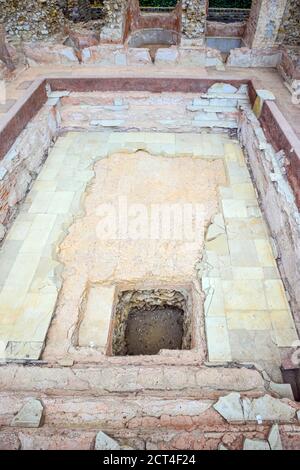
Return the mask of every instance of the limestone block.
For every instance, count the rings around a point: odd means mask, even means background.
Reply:
[[[95,285],[88,290],[87,297],[87,302],[86,309],[84,313],[84,317],[79,330],[79,346],[91,346],[105,349],[108,339],[108,335],[112,313],[115,289],[114,287],[104,287]]]
[[[42,64],[52,64],[71,65],[75,65],[79,63],[78,59],[73,49],[73,48],[61,44],[33,43],[25,43],[24,46],[24,52],[28,62],[30,66],[36,66]]]
[[[129,48],[127,52],[127,65],[147,65],[152,64],[152,62],[149,51],[148,49],[136,48]]]
[[[220,94],[218,93],[225,94],[229,94],[227,93],[233,94],[237,92],[238,90],[237,88],[229,84],[225,83],[214,83],[207,91],[207,93],[211,93]]]
[[[295,409],[286,403],[278,399],[272,397],[268,395],[264,396],[253,400],[250,408],[248,416],[246,416],[247,419],[255,421],[257,416],[260,415],[263,421],[284,421],[289,422],[295,418]]]
[[[203,48],[199,48],[189,49],[181,48],[180,51],[179,56],[179,60],[178,62],[180,66],[198,66],[202,67],[206,65],[205,49]]]
[[[244,421],[244,413],[240,394],[236,392],[232,392],[226,396],[220,398],[215,405],[213,405],[214,409],[229,422],[240,421]]]
[[[294,396],[291,385],[290,384],[286,384],[276,383],[271,381],[270,384],[270,390],[275,392],[276,393],[282,398],[287,398],[289,399],[294,400]]]
[[[243,450],[252,451],[263,450],[270,450],[270,448],[268,442],[263,440],[255,439],[245,439],[244,443]]]
[[[108,66],[115,65],[116,55],[124,52],[123,46],[113,45],[97,45],[99,46],[94,46],[82,49],[81,59],[83,64],[97,65]]]
[[[95,450],[101,450],[105,451],[106,450],[121,450],[121,448],[119,444],[113,439],[106,434],[100,431],[97,435],[96,437],[95,446]]]
[[[174,47],[170,47],[172,48],[161,48],[157,50],[155,57],[155,63],[156,65],[163,64],[173,64],[177,63],[179,56],[179,52],[178,48]]]
[[[280,433],[279,434],[279,429],[278,424],[274,424],[276,425],[273,425],[270,431],[268,438],[268,440],[271,450],[283,450]]]
[[[10,426],[24,427],[33,428],[38,428],[41,422],[43,411],[43,406],[40,400],[32,399],[25,404],[13,419]]]

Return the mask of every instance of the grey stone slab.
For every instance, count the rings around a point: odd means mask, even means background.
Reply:
[[[291,385],[289,384],[284,384],[272,382],[270,382],[270,390],[276,393],[282,398],[287,398],[293,400],[295,399],[294,396]]]
[[[121,450],[120,445],[113,439],[106,434],[100,431],[97,435],[96,437],[95,446],[95,450]]]
[[[239,90],[238,89],[230,84],[226,83],[214,83],[207,91],[207,93],[218,93],[227,94],[235,93]]]
[[[213,405],[214,409],[223,417],[229,422],[240,421],[244,421],[244,415],[241,397],[239,393],[233,392],[221,398],[220,397],[216,404]]]
[[[38,360],[41,354],[44,344],[43,342],[29,342],[13,341],[9,341],[6,348],[5,353],[5,359],[13,359],[34,360]]]
[[[260,450],[270,450],[270,447],[268,442],[263,440],[255,439],[245,439],[244,443],[243,450],[247,450],[247,451],[251,450],[255,451]]]
[[[40,400],[32,399],[25,404],[13,419],[11,423],[11,426],[31,428],[38,428],[41,422],[43,411],[43,406]]]
[[[281,438],[278,424],[274,424],[276,425],[273,425],[270,431],[268,438],[268,440],[271,450],[283,450]]]
[[[275,421],[290,422],[295,418],[296,410],[288,404],[284,402],[269,395],[265,395],[265,396],[255,399],[252,402],[248,417],[247,418],[254,421],[257,419],[257,415],[261,417],[263,421]]]
[[[247,362],[247,361],[256,362],[260,364],[262,363],[269,362],[274,364],[280,366],[280,357],[278,349],[271,336],[270,331],[256,330],[246,330],[229,330],[229,338],[232,354],[232,359],[236,361]]]

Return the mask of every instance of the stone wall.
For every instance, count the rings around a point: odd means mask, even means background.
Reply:
[[[61,30],[64,23],[64,16],[61,9],[59,8],[57,0],[39,0],[0,0],[0,22],[4,22],[7,33],[12,36],[16,36],[22,39],[34,39],[46,37],[51,34],[55,34]]]
[[[59,114],[57,108],[49,102],[38,113],[33,120],[29,122],[27,126],[21,133],[9,151],[1,162],[0,177],[0,242],[3,237],[8,227],[16,212],[19,203],[23,200],[42,166],[48,154],[48,151],[52,142],[56,137],[59,121]]]
[[[295,195],[289,184],[287,172],[285,166],[289,167],[286,154],[281,150],[277,152],[267,141],[259,121],[252,112],[244,109],[239,123],[239,139],[245,150],[259,196],[261,206],[273,239],[278,265],[283,281],[288,292],[296,326],[299,332],[300,324],[299,311],[298,307],[300,300],[299,284],[300,268],[299,263],[295,262],[295,253],[299,253],[300,245],[300,218],[297,208]],[[263,124],[272,122],[269,115],[263,119]]]
[[[282,21],[279,30],[278,37],[278,41],[290,45],[300,46],[300,0],[288,0]]]
[[[123,42],[124,30],[125,14],[127,7],[127,0],[103,0],[103,10],[105,18],[105,25],[101,32],[101,40],[104,42]]]
[[[286,6],[287,0],[253,0],[249,19],[244,40],[246,45],[249,47],[259,48],[264,47],[272,47],[276,42],[279,29],[283,14]]]
[[[182,35],[189,39],[202,38],[205,36],[206,23],[206,19],[208,7],[208,0],[182,0]]]

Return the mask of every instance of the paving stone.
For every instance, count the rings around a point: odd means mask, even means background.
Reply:
[[[107,344],[111,318],[113,310],[113,305],[115,289],[114,287],[105,287],[96,285],[91,287],[87,295],[87,302],[82,323],[81,323],[79,331],[79,346],[96,347],[105,350],[106,344]]]
[[[208,112],[202,112],[202,113],[195,115],[194,120],[197,121],[209,121],[213,120],[217,121],[218,119],[217,113],[215,112],[206,113]]]
[[[270,310],[289,310],[289,305],[287,301],[286,295],[283,284],[281,280],[265,280],[264,282],[266,295],[268,306]],[[293,326],[293,322],[289,322],[286,325],[286,322],[284,327]]]
[[[236,239],[234,240],[228,240],[230,255],[232,266],[237,267],[259,267],[259,262],[257,254],[256,249],[255,243],[251,240]],[[261,275],[260,279],[264,278]]]
[[[214,278],[210,277],[208,278],[202,277],[202,287],[206,295],[204,307],[205,307],[205,315],[208,316],[217,316],[215,317],[225,316],[224,301],[222,286],[220,278]]]
[[[271,246],[267,239],[266,238],[263,238],[255,240],[254,241],[258,258],[260,265],[264,267],[272,267],[276,266],[272,251]]]
[[[210,362],[229,362],[232,360],[231,351],[228,334],[227,326],[225,317],[212,317],[208,316],[210,317],[206,317],[206,330],[207,336],[208,354]]]
[[[231,330],[267,330],[271,330],[272,328],[269,312],[267,311],[243,311],[227,311],[226,314],[228,329]]]
[[[270,447],[268,442],[263,440],[255,439],[250,439],[246,438],[244,442],[243,449],[244,450],[251,451],[255,451],[262,450],[262,451],[266,450],[270,450]]]
[[[40,401],[35,399],[31,399],[31,400],[24,404],[24,405],[21,409],[13,419],[10,426],[24,427],[31,428],[38,428],[41,422],[43,411],[43,406]]]
[[[241,200],[231,199],[227,199],[222,201],[223,211],[224,217],[227,218],[239,218],[239,217],[243,218],[247,217],[247,211],[245,203]]]
[[[266,363],[275,365],[277,368],[281,364],[279,352],[270,330],[249,330],[243,329],[237,330],[233,329],[228,332],[233,360],[241,362],[255,362],[263,365]],[[279,375],[279,382],[280,380],[280,372]],[[273,380],[277,382],[277,379]]]
[[[223,417],[229,422],[244,421],[244,414],[241,397],[239,393],[234,392],[220,398],[219,399],[216,404],[213,405],[214,409]]]
[[[270,431],[268,438],[268,440],[271,450],[283,450],[281,438],[278,424],[274,424],[276,425],[273,425]]]
[[[225,310],[267,310],[267,305],[264,290],[263,281],[259,280],[251,280],[247,279],[243,280],[222,281],[222,283],[225,301]],[[255,297],[253,294],[255,291]]]
[[[100,450],[104,451],[109,450],[121,450],[120,445],[113,439],[106,434],[102,432],[98,432],[95,443],[95,450]]]

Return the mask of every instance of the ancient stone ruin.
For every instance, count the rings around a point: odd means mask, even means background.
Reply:
[[[289,0],[218,2],[203,0],[162,1],[117,0],[0,0],[0,450],[99,450],[103,451],[300,450],[300,0]]]

